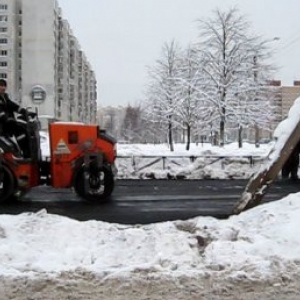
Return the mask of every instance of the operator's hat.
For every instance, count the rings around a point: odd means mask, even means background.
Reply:
[[[1,78],[0,79],[0,86],[5,86],[6,88],[7,84],[7,83],[5,79]]]

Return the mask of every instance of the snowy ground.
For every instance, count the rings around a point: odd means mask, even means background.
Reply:
[[[300,242],[298,234],[300,223],[300,194],[295,194],[276,202],[260,206],[249,211],[222,221],[207,217],[200,217],[185,221],[166,222],[157,224],[132,226],[92,221],[81,222],[58,216],[49,214],[44,210],[34,214],[26,213],[16,216],[1,215],[0,220],[0,237],[2,241],[0,248],[1,264],[0,299],[126,299],[130,300],[153,299],[298,299],[299,286]]]
[[[55,215],[47,214],[46,209],[36,213],[24,213],[16,216],[0,215],[0,277],[0,299],[109,299],[143,300],[194,299],[221,300],[232,299],[295,300],[300,298],[300,240],[298,234],[300,226],[300,193],[296,193],[276,202],[265,204],[226,220],[219,220],[208,217],[200,217],[185,221],[166,222],[148,225],[123,225],[92,221],[81,222]],[[119,162],[122,177],[147,177],[145,172],[152,172],[159,177],[167,176],[166,171],[178,174],[186,169],[186,177],[197,178],[208,174],[222,178],[238,177],[242,165],[248,170],[242,176],[252,173],[254,169],[247,163],[233,167],[234,163],[215,164],[210,171],[200,173],[197,163],[187,159],[183,165],[174,164],[161,171],[161,164],[152,166],[140,173],[132,172],[132,161],[126,164]],[[210,155],[250,155],[267,156],[271,145],[262,145],[259,149],[250,144],[239,150],[236,145],[229,145],[224,148],[194,146],[188,154],[178,145],[173,156]],[[119,145],[119,155],[167,155],[166,146],[147,146],[143,149],[141,145]],[[202,166],[208,161],[200,158],[199,162]],[[233,165],[225,171],[224,165]],[[210,165],[204,165],[209,169]]]

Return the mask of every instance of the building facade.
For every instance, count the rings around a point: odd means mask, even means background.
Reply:
[[[294,85],[292,86],[283,86],[281,87],[282,101],[282,112],[281,110],[282,116],[283,118],[287,117],[289,110],[294,103],[294,102],[300,95],[300,82],[298,81],[294,81]]]
[[[272,95],[272,106],[273,112],[272,110],[273,119],[269,126],[269,130],[263,129],[261,130],[260,137],[263,139],[268,139],[268,140],[272,139],[273,132],[281,121],[285,119],[288,115],[290,109],[294,102],[300,95],[300,81],[294,81],[293,85],[289,86],[283,86],[280,80],[271,80],[270,83],[270,91]]]
[[[275,121],[276,125],[280,122],[287,117],[289,111],[295,100],[299,97],[300,97],[300,82],[299,80],[295,80],[291,86],[284,86],[282,85],[280,80],[273,80],[270,85],[276,89],[276,95],[274,98],[274,105],[276,117]]]
[[[0,78],[5,78],[8,82],[8,92],[13,100],[20,103],[24,106],[37,107],[40,115],[49,115],[57,119],[65,121],[78,121],[88,123],[96,123],[97,99],[97,84],[95,74],[71,29],[67,20],[63,19],[61,10],[57,0],[0,0]]]

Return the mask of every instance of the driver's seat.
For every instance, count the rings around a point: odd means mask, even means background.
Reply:
[[[0,147],[4,153],[7,152],[12,152],[14,156],[18,157],[23,156],[22,151],[15,137],[13,136],[8,137],[0,136]]]

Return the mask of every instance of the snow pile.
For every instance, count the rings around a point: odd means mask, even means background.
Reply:
[[[263,144],[257,149],[254,144],[244,143],[243,148],[239,148],[237,143],[228,144],[221,148],[207,143],[202,145],[191,144],[191,149],[186,152],[184,144],[175,144],[175,152],[170,152],[169,148],[164,144],[159,145],[145,144],[133,144],[135,145],[121,144],[118,145],[118,156],[116,163],[118,170],[118,179],[132,179],[139,178],[146,179],[150,178],[161,179],[169,178],[190,179],[201,179],[205,178],[226,179],[248,178],[260,168],[261,164],[266,158],[274,143]]]
[[[101,276],[124,277],[139,272],[155,273],[160,276],[183,276],[205,275],[217,272],[231,278],[248,278],[252,280],[263,280],[277,276],[278,272],[285,272],[292,267],[298,272],[297,265],[300,260],[298,228],[300,227],[300,194],[291,195],[280,201],[263,205],[237,216],[233,216],[227,220],[218,220],[208,217],[200,217],[186,221],[167,222],[148,225],[123,225],[92,221],[81,222],[58,216],[47,214],[45,210],[35,213],[26,213],[16,216],[0,215],[0,254],[1,258],[0,271],[2,275],[15,277],[20,276],[39,276],[40,273],[57,274],[68,271],[85,270]]]

